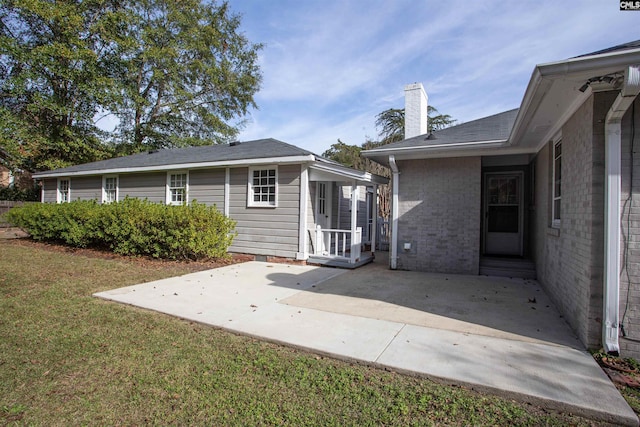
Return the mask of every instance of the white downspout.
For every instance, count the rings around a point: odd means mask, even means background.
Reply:
[[[389,162],[392,172],[392,188],[391,225],[391,243],[390,264],[390,268],[394,270],[397,269],[397,252],[398,230],[398,200],[399,178],[399,172],[394,155],[389,155]]]
[[[620,218],[621,156],[621,125],[622,119],[627,110],[634,101],[640,91],[640,69],[636,66],[626,68],[623,85],[619,94],[606,116],[605,129],[605,173],[606,177],[605,190],[605,242],[604,268],[603,335],[602,339],[605,352],[618,355],[620,349],[618,340],[619,334],[620,240],[621,231]]]

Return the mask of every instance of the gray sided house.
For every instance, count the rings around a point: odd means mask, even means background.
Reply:
[[[640,145],[640,42],[636,41],[571,59],[536,66],[519,108],[426,135],[426,94],[419,83],[405,88],[406,140],[364,152],[365,156],[391,167],[392,173],[392,198],[390,268],[448,273],[500,275],[535,278],[543,285],[586,347],[599,348],[628,357],[640,358],[640,158],[637,152]]]
[[[61,203],[77,200],[95,200],[105,203],[122,200],[126,197],[145,198],[156,203],[179,204],[197,202],[216,206],[222,213],[236,221],[237,235],[230,248],[232,252],[252,254],[266,258],[281,257],[352,268],[371,260],[375,246],[376,204],[377,185],[386,182],[385,178],[348,168],[292,145],[271,138],[247,142],[154,151],[33,174],[42,184],[42,202]]]

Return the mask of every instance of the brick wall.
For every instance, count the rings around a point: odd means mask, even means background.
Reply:
[[[622,272],[620,280],[620,319],[627,337],[620,337],[621,355],[625,357],[632,357],[640,361],[640,154],[637,150],[640,146],[640,99],[635,99],[635,111],[631,107],[623,119],[622,126],[622,174],[621,178],[622,246]],[[631,183],[632,149],[636,150],[633,156],[633,187]],[[635,127],[633,146],[631,143],[632,127]],[[629,196],[632,189],[632,197]]]
[[[558,229],[551,228],[551,214],[550,210],[552,162],[552,143],[538,153],[535,161],[536,179],[535,240],[534,247],[539,282],[543,285],[583,343],[590,348],[600,348],[601,336],[603,270],[604,148],[604,117],[615,97],[613,93],[597,93],[581,106],[562,128],[562,178],[561,223]]]
[[[399,185],[398,267],[400,269],[447,273],[472,274],[479,274],[481,188],[481,157],[456,158],[402,161],[398,164],[400,172]],[[411,250],[404,250],[404,243],[411,243]]]

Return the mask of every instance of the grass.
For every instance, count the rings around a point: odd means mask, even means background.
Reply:
[[[15,241],[0,241],[0,425],[254,425],[578,425],[596,425],[593,421],[475,392],[470,390],[331,359],[233,334],[156,313],[92,298],[95,292],[190,272],[204,265],[127,260],[123,258],[108,259],[81,255],[39,244]]]
[[[592,353],[594,358],[604,370],[605,373],[610,372],[617,373],[618,381],[615,376],[611,377],[612,381],[635,413],[640,416],[640,389],[637,385],[640,381],[640,364],[634,358],[625,358],[612,356],[607,354],[602,350]],[[630,380],[636,383],[635,385],[630,384],[621,377],[625,377]],[[608,362],[604,362],[603,359],[608,360]]]

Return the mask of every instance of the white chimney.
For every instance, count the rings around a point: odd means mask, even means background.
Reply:
[[[421,83],[413,83],[405,86],[405,139],[425,134],[427,133],[427,114],[428,98]]]

